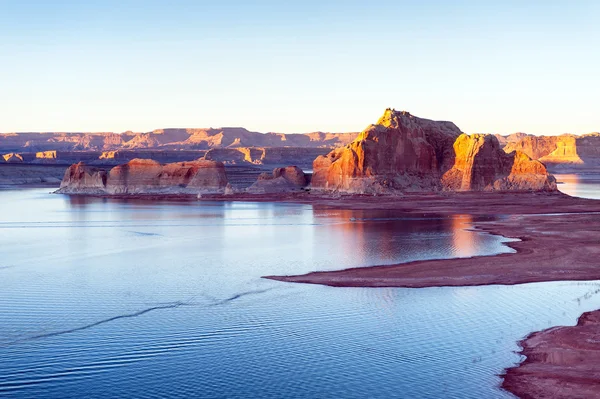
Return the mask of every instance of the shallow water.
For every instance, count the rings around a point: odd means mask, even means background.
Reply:
[[[300,398],[381,397],[511,397],[498,388],[502,369],[518,361],[516,341],[532,331],[558,324],[573,324],[582,311],[600,308],[600,283],[548,283],[513,286],[413,289],[389,288],[337,288],[277,282],[259,278],[267,274],[288,274],[430,258],[462,256],[510,251],[502,238],[465,230],[473,220],[468,216],[415,218],[393,212],[324,210],[305,205],[254,203],[166,203],[75,198],[47,194],[47,190],[0,191],[0,396],[31,397],[296,397]]]

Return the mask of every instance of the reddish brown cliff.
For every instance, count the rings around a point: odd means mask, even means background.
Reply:
[[[104,170],[87,166],[82,162],[70,166],[65,172],[59,191],[62,193],[78,193],[84,191],[90,194],[101,194],[105,192],[107,180],[107,172]]]
[[[554,179],[549,175],[541,163],[532,161],[523,154],[508,155],[501,149],[497,138],[491,135],[464,135],[452,122],[440,122],[416,117],[408,113],[388,109],[375,125],[371,125],[347,146],[332,151],[326,156],[318,157],[313,164],[312,186],[316,188],[343,191],[372,193],[396,191],[433,191],[445,189],[455,190],[555,190]]]
[[[483,135],[479,134],[471,135],[461,134],[454,143],[455,163],[453,167],[442,176],[442,183],[445,189],[457,191],[506,190],[533,190],[537,191],[556,190],[556,184],[554,178],[548,174],[543,164],[530,158],[524,153],[517,151],[507,154],[501,149],[497,138],[491,135]]]

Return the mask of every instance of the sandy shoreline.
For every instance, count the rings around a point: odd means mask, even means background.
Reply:
[[[333,286],[394,287],[471,286],[475,285],[508,284],[564,280],[600,280],[600,267],[596,266],[600,251],[598,236],[600,232],[600,201],[574,198],[561,194],[481,194],[477,196],[465,193],[439,197],[416,197],[410,199],[408,205],[401,200],[396,202],[371,202],[362,207],[360,201],[354,201],[352,205],[358,209],[397,209],[412,213],[445,215],[461,213],[474,215],[493,214],[510,216],[495,221],[475,222],[474,227],[484,232],[522,240],[505,244],[516,250],[516,253],[453,259],[419,261],[385,266],[371,266],[334,271],[318,272],[295,276],[264,276],[267,278],[282,281],[329,285]],[[322,205],[328,205],[323,201],[318,201]]]
[[[556,327],[533,333],[519,343],[523,349],[521,353],[526,356],[526,360],[516,367],[507,369],[502,386],[506,390],[522,398],[555,398],[559,399],[582,398],[600,398],[600,310],[585,313],[580,317],[576,326]]]

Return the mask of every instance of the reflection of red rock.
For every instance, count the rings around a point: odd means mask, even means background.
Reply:
[[[227,187],[227,179],[223,164],[218,162],[201,160],[162,165],[156,161],[145,159],[134,159],[126,164],[117,166],[111,169],[109,173],[90,168],[81,163],[71,166],[65,175],[59,192],[66,193],[79,193],[136,194],[152,193],[179,194],[188,194],[209,192],[222,193]]]
[[[319,157],[314,161],[312,187],[352,192],[366,192],[375,193],[395,190],[406,191],[434,191],[443,189],[460,190],[555,190],[555,182],[541,163],[531,160],[522,153],[508,154],[501,150],[498,139],[491,135],[464,135],[452,122],[439,122],[415,117],[407,113],[388,109],[375,125],[369,127],[358,136],[356,140],[345,147],[334,150],[327,155]]]
[[[457,257],[465,257],[472,256],[476,253],[475,234],[473,231],[468,231],[467,228],[473,225],[473,216],[464,214],[465,215],[454,215],[452,218],[452,231],[453,255]]]

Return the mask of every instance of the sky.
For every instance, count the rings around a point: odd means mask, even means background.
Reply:
[[[372,1],[337,0],[303,1],[173,0],[167,1],[107,0],[0,0],[0,132],[31,131],[148,131],[159,128],[240,126],[263,132],[359,131],[377,120],[388,106],[430,119],[454,121],[464,132],[510,133],[520,131],[535,134],[585,133],[600,130],[599,94],[600,90],[600,1],[594,0],[471,0]]]

